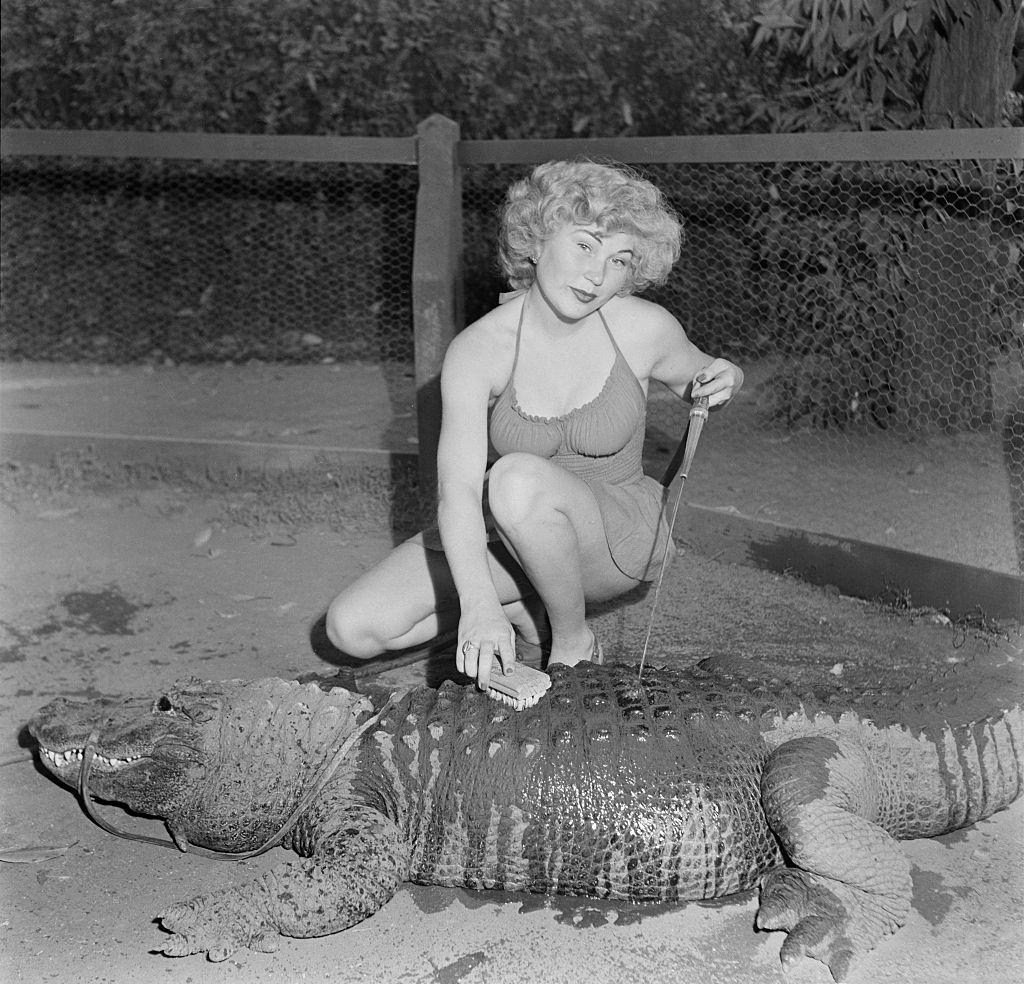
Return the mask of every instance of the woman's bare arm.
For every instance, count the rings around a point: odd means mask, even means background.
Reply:
[[[447,559],[459,599],[461,609],[456,659],[458,669],[486,684],[493,652],[499,652],[510,660],[514,659],[514,633],[502,609],[491,575],[482,505],[483,484],[487,463],[487,411],[492,394],[502,387],[501,360],[495,360],[493,332],[482,326],[472,326],[454,339],[444,359],[441,381],[443,414],[438,453],[438,524]],[[462,652],[465,642],[473,643],[468,652]],[[484,669],[477,663],[487,660]]]

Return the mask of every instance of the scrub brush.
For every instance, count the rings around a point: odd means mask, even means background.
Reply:
[[[506,674],[499,660],[495,658],[492,664],[488,696],[500,701],[519,711],[535,705],[551,686],[551,679],[547,674],[517,661],[511,674]]]

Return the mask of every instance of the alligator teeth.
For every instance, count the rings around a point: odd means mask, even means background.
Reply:
[[[43,754],[49,762],[58,767],[66,765],[73,762],[80,762],[84,754],[78,749],[71,749],[67,751],[58,753],[52,751],[48,749],[42,749]]]
[[[54,752],[48,749],[42,749],[43,754],[55,767],[62,767],[72,763],[80,763],[83,757],[83,751],[79,749],[72,749],[62,752]],[[141,754],[124,758],[113,758],[96,753],[93,760],[109,768],[116,769],[127,765],[142,758]]]

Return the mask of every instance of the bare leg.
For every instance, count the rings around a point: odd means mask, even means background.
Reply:
[[[543,604],[536,594],[531,595],[503,605],[503,610],[506,616],[515,628],[518,636],[526,642],[539,645],[550,637],[550,629],[546,612]]]
[[[326,618],[327,635],[335,646],[353,658],[368,659],[381,654],[427,643],[442,633],[455,630],[459,617],[458,599],[446,559],[441,551],[426,548],[420,535],[396,547],[375,566],[342,591],[329,606]],[[522,600],[533,592],[529,582],[501,544],[493,544],[490,553],[491,575],[501,603],[510,606],[510,619],[516,624],[529,625],[528,607]]]
[[[549,460],[526,454],[509,454],[496,462],[490,473],[488,502],[504,545],[492,543],[489,556],[492,580],[506,615],[527,641],[538,642],[543,637],[545,610],[552,638],[551,661],[573,663],[589,657],[595,640],[585,621],[585,603],[613,598],[635,587],[638,581],[621,572],[610,555],[597,502],[585,483]],[[419,535],[402,544],[333,599],[326,616],[327,636],[341,651],[360,659],[427,643],[442,633],[456,630],[459,617],[458,599],[444,553],[426,548]]]
[[[500,536],[529,579],[547,611],[552,633],[551,662],[575,663],[590,656],[595,640],[585,621],[586,601],[607,600],[633,588],[638,582],[621,571],[611,558],[597,501],[585,482],[548,460],[533,455],[514,453],[499,459],[491,469],[488,487],[490,508]]]

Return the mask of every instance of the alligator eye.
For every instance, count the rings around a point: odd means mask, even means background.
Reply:
[[[164,713],[173,711],[173,705],[169,698],[165,695],[154,702],[154,710]]]

